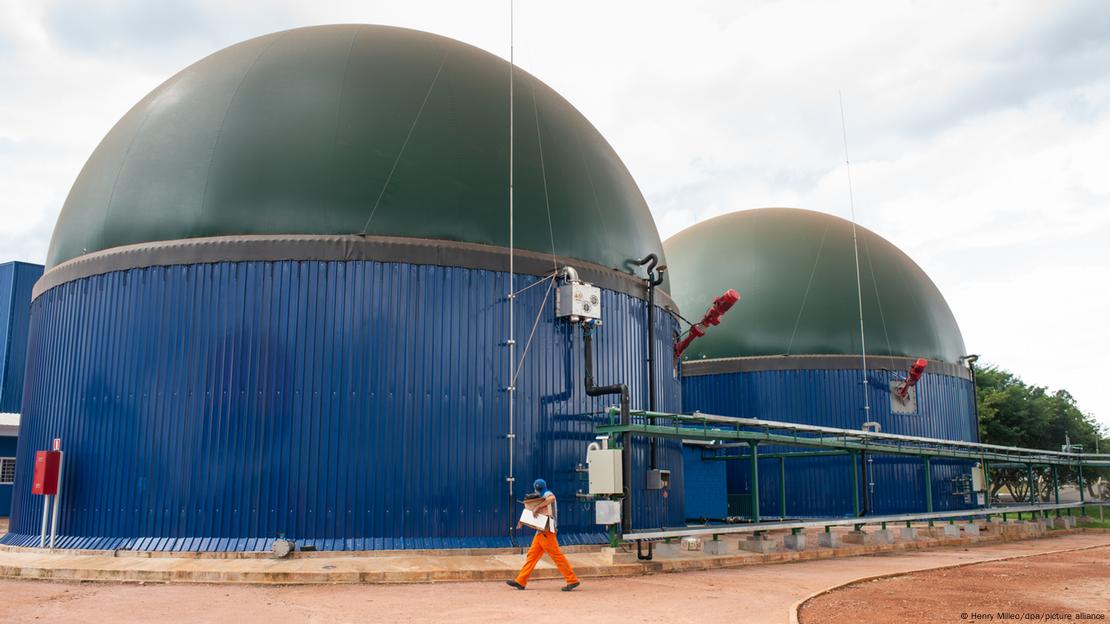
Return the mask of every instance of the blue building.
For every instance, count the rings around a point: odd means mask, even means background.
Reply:
[[[689,318],[700,312],[727,288],[735,288],[742,296],[720,326],[712,327],[682,355],[683,410],[859,430],[866,425],[881,432],[978,442],[974,387],[962,336],[951,310],[933,282],[907,255],[873,232],[831,215],[803,210],[776,208],[735,212],[696,224],[666,241],[674,298]],[[895,513],[925,511],[925,466],[922,459],[873,455],[789,457],[775,458],[776,453],[805,450],[760,446],[759,510],[763,516],[806,517],[853,515]],[[727,495],[730,515],[749,515],[753,506],[749,459],[719,459],[750,454],[747,448],[732,448],[726,453],[691,446],[686,449],[687,500],[699,504],[687,511],[691,519],[719,518]],[[934,510],[962,509],[975,505],[962,485],[972,472],[968,462],[933,460],[930,467]],[[924,376],[901,397],[900,384],[917,358],[929,360]],[[857,284],[854,238],[858,238],[859,280]],[[865,342],[861,339],[860,298],[862,309]],[[785,508],[780,486],[786,478]]]
[[[331,550],[505,546],[513,542],[519,500],[541,476],[560,497],[560,540],[569,543],[601,542],[606,531],[576,494],[586,486],[578,469],[613,397],[588,397],[584,388],[584,341],[578,326],[556,317],[551,275],[567,265],[598,288],[603,323],[594,340],[596,382],[628,385],[634,407],[648,405],[647,340],[654,334],[657,354],[669,354],[678,322],[661,308],[672,305],[664,283],[656,293],[655,331],[649,333],[645,274],[635,261],[664,251],[639,187],[605,139],[566,100],[522,69],[512,73],[514,125],[510,143],[510,66],[505,60],[450,39],[398,28],[346,25],[297,29],[252,39],[217,52],[176,74],[137,104],[105,137],[78,176],[59,218],[31,308],[27,379],[17,465],[23,475],[37,450],[59,437],[66,453],[59,546],[146,550],[253,550],[269,548],[276,537]],[[681,445],[669,441],[658,448],[659,467],[673,471],[671,491],[647,490],[643,478],[631,481],[635,528],[672,526],[683,522]],[[0,543],[26,545],[37,540],[40,505],[24,478],[15,487],[10,533]],[[657,408],[679,410],[680,386],[669,360],[657,367]],[[636,475],[647,466],[647,441],[636,441],[632,451]],[[510,220],[510,145],[514,210]]]
[[[20,262],[0,263],[0,517],[8,516],[11,505],[12,490],[16,475],[16,443],[20,421],[20,413],[23,389],[29,315],[32,287],[43,271],[43,266]]]

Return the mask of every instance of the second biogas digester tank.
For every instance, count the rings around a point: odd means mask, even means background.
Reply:
[[[673,297],[686,314],[702,310],[725,288],[736,288],[743,297],[720,326],[712,328],[683,354],[683,410],[856,429],[868,420],[879,423],[882,432],[969,441],[977,441],[973,385],[961,334],[949,306],[931,280],[907,255],[873,232],[857,227],[866,344],[869,414],[864,409],[858,293],[851,222],[827,214],[797,209],[771,208],[736,212],[704,221],[666,240]],[[760,470],[760,511],[765,516],[819,516],[853,514],[852,460],[842,456],[786,459],[786,502],[783,510],[780,466],[769,456]],[[750,506],[751,483],[747,461],[701,461],[701,451],[691,446],[686,451],[688,515],[698,518],[743,515]],[[861,513],[896,513],[925,510],[924,467],[920,458],[864,457],[858,459]],[[932,461],[933,505],[938,511],[972,505],[959,491],[958,482],[971,471],[967,462]],[[918,357],[930,360],[924,375],[904,401],[892,396],[892,389]],[[727,510],[721,494],[726,476],[731,509]]]
[[[35,451],[62,437],[66,470],[58,542],[61,547],[178,550],[263,550],[279,535],[323,550],[507,546],[517,504],[509,497],[508,339],[523,357],[537,313],[539,319],[516,384],[514,462],[517,499],[538,476],[560,495],[560,540],[574,544],[606,539],[589,506],[574,502],[581,483],[577,469],[612,397],[592,399],[584,394],[582,339],[575,327],[557,319],[543,284],[519,294],[514,335],[508,333],[509,63],[488,53],[437,35],[380,26],[346,25],[295,29],[241,42],[187,67],[143,98],[105,137],[78,176],[55,229],[45,272],[32,304],[27,376],[18,459],[20,475],[29,475]],[[634,405],[646,404],[646,303],[642,272],[631,261],[662,250],[652,217],[632,177],[599,132],[561,96],[523,70],[514,72],[515,264],[518,291],[567,264],[599,288],[605,326],[596,333],[596,382],[629,384]],[[681,478],[668,496],[633,479],[636,527],[675,525],[682,519]],[[16,486],[8,544],[37,544],[41,503],[24,478]],[[667,361],[655,381],[660,409],[679,410],[679,383]],[[676,322],[656,313],[657,354],[669,353]],[[680,447],[663,443],[659,463],[681,475]],[[633,467],[641,474],[647,443],[635,444]]]

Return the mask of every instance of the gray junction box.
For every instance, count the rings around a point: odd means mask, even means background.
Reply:
[[[593,495],[600,494],[623,494],[622,484],[623,480],[621,456],[621,449],[590,449],[587,453],[587,457],[589,484],[589,494]]]

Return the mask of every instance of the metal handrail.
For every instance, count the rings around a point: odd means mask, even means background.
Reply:
[[[698,528],[652,531],[639,531],[626,533],[621,537],[625,541],[635,541],[669,539],[685,537],[709,536],[782,530],[862,525],[891,524],[919,521],[955,519],[1018,513],[1101,506],[1110,506],[1110,501],[1090,501],[1082,502],[1038,505],[998,506],[988,508],[875,516],[821,519],[817,520],[766,522],[737,525],[726,525]]]

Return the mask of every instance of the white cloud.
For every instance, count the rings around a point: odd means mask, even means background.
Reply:
[[[859,221],[900,245],[933,277],[955,311],[970,349],[1036,383],[1069,388],[1084,407],[1110,425],[1110,402],[1100,390],[1102,354],[1110,349],[1105,320],[1109,315],[1110,249],[1110,14],[1100,2],[922,4],[908,0],[866,3],[794,2],[530,2],[516,1],[516,60],[578,106],[614,145],[642,187],[664,237],[714,214],[761,206],[786,204],[848,215],[837,93],[844,93]],[[79,168],[105,132],[140,97],[180,68],[221,47],[274,30],[321,23],[364,22],[400,25],[444,34],[508,56],[508,2],[221,1],[59,0],[0,4],[0,259],[43,260],[51,226]]]

